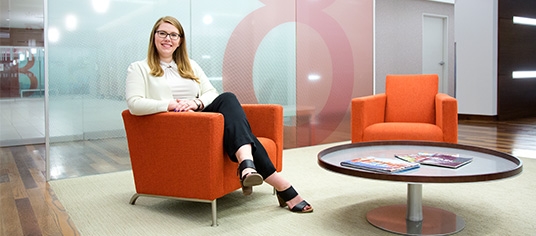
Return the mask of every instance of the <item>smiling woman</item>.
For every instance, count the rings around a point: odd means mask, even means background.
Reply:
[[[253,131],[255,126],[250,126],[250,122],[253,117],[246,115],[246,111],[234,93],[226,92],[219,94],[210,81],[200,66],[188,56],[183,27],[177,19],[171,16],[165,16],[158,19],[151,30],[150,42],[146,59],[131,63],[128,68],[125,91],[128,108],[123,114],[145,117],[149,115],[172,112],[197,112],[218,113],[222,115],[225,121],[222,126],[223,134],[222,146],[229,159],[233,162],[238,163],[237,177],[240,181],[244,195],[250,195],[254,186],[261,185],[264,181],[275,188],[281,208],[287,206],[293,212],[308,213],[313,211],[312,207],[296,192],[292,185],[279,174],[266,149]],[[187,150],[194,148],[190,145],[178,142],[171,147]],[[204,142],[197,136],[198,132],[189,132],[190,138]],[[201,129],[213,129],[212,125],[205,126],[198,120],[195,124],[199,124]],[[184,130],[170,122],[166,129],[174,129]],[[131,138],[131,131],[125,126],[129,143]],[[174,142],[175,138],[164,135],[164,139]],[[143,123],[150,122],[159,122],[147,120]]]

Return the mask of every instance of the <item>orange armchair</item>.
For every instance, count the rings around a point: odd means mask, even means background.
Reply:
[[[212,227],[217,225],[216,199],[236,190],[241,187],[237,173],[237,163],[232,162],[225,153],[223,148],[224,116],[218,113],[200,112],[190,112],[178,113],[172,112],[141,116],[132,115],[128,110],[123,110],[122,115],[126,133],[136,192],[129,202],[134,205],[139,196],[165,197],[185,200],[212,203]],[[283,109],[281,105],[261,104],[244,104],[243,107],[253,132],[265,148],[278,172],[282,171],[283,129]]]
[[[434,74],[426,74],[422,75],[386,75],[386,89],[385,93],[356,98],[351,100],[351,142],[390,140],[415,140],[457,143],[458,127],[457,100],[449,95],[438,92],[438,76]]]

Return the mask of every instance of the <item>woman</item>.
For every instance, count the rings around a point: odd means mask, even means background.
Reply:
[[[218,112],[224,115],[224,148],[231,160],[239,163],[238,171],[244,195],[252,194],[252,187],[260,184],[264,181],[273,186],[277,191],[277,196],[281,207],[287,206],[293,212],[312,212],[313,208],[299,195],[287,180],[277,173],[264,148],[257,138],[252,134],[244,112],[235,95],[227,92],[219,95],[197,63],[188,57],[184,31],[178,20],[167,15],[157,20],[151,32],[150,36],[147,59],[133,63],[129,66],[126,84],[126,97],[129,110],[133,115],[145,115],[163,112]]]

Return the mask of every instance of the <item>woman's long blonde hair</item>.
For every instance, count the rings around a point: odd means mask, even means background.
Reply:
[[[151,75],[158,77],[163,76],[164,72],[160,65],[160,58],[157,51],[155,43],[155,33],[159,26],[163,23],[167,23],[171,24],[177,28],[179,32],[181,42],[179,46],[173,54],[173,60],[177,65],[179,74],[184,78],[188,78],[193,80],[199,83],[199,78],[196,77],[192,69],[188,55],[187,48],[184,31],[182,26],[179,21],[175,18],[171,16],[164,16],[157,20],[152,29],[150,37],[147,56],[148,64],[151,70]]]

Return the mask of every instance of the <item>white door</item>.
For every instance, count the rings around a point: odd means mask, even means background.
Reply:
[[[444,93],[448,93],[448,85],[447,64],[448,60],[447,37],[447,16],[423,15],[423,39],[422,48],[422,74],[438,74],[439,78],[439,92]]]

